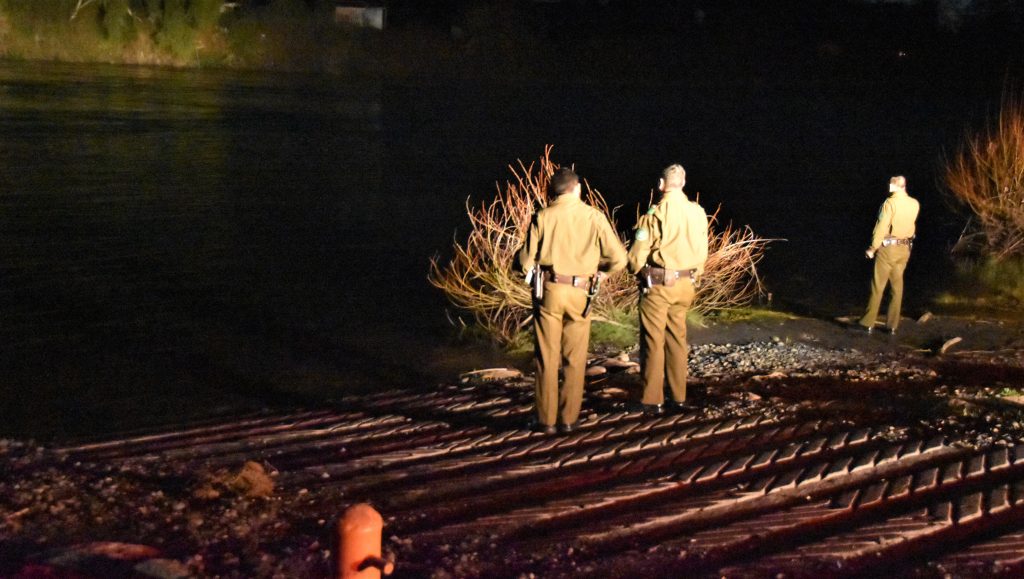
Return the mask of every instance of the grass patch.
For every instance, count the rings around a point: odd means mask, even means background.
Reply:
[[[1024,303],[1024,258],[1017,257],[1000,260],[990,258],[974,268],[974,277],[990,292],[997,296],[1010,299],[1020,303]]]
[[[622,349],[627,349],[637,345],[639,338],[639,320],[635,310],[610,310],[605,315],[605,319],[595,319],[591,326],[590,341],[593,346],[612,346]]]
[[[952,289],[940,294],[933,299],[933,303],[947,313],[969,314],[981,314],[1011,319],[1021,319],[1024,315],[1020,307],[1024,302],[1024,258],[1009,258],[1001,260],[988,258],[980,262],[963,263],[958,267],[957,278]]]
[[[761,307],[751,306],[719,311],[708,314],[703,317],[708,321],[713,321],[723,323],[755,322],[768,321],[779,321],[800,319],[799,317],[791,313]]]

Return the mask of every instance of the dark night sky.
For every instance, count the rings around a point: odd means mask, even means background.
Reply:
[[[545,2],[523,0],[436,2],[400,0],[388,3],[389,33],[428,30],[456,44],[455,51],[494,64],[463,68],[456,75],[467,79],[499,69],[507,79],[538,78],[556,82],[692,83],[697,82],[809,82],[837,86],[875,82],[887,75],[912,91],[936,84],[960,91],[959,85],[996,87],[997,92],[1024,69],[1024,3],[1007,0],[818,0],[814,1],[668,0],[573,0]],[[431,54],[416,54],[420,70],[431,69]]]

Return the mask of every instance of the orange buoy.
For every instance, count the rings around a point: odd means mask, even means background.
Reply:
[[[381,551],[383,520],[380,514],[369,504],[361,503],[348,508],[340,521],[338,530],[339,538],[337,577],[341,579],[379,579],[383,575],[390,575],[394,568],[393,562],[382,559]]]

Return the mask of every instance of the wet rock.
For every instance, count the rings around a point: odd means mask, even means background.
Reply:
[[[624,360],[617,358],[610,358],[601,362],[600,366],[604,367],[609,370],[626,370],[635,367],[639,367],[639,363],[628,360],[628,358]]]
[[[921,324],[926,323],[932,319],[933,315],[930,311],[926,311],[925,313],[918,318],[917,322]]]
[[[133,571],[146,577],[150,577],[158,579],[182,579],[192,576],[187,566],[178,561],[170,559],[150,559],[135,565]]]
[[[64,567],[75,567],[99,558],[114,561],[134,561],[142,559],[147,559],[159,556],[160,551],[152,547],[145,545],[115,542],[95,542],[73,546],[48,559],[48,564]]]
[[[520,370],[509,368],[489,368],[464,373],[460,375],[460,382],[464,383],[475,382],[490,382],[519,379],[523,376]]]
[[[591,366],[586,369],[585,374],[586,376],[591,377],[607,374],[608,370],[604,366],[596,365],[595,366]]]
[[[616,387],[608,387],[600,390],[597,394],[600,398],[609,399],[626,399],[629,394],[626,390]]]

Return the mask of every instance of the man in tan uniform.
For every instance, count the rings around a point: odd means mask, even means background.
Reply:
[[[532,426],[535,431],[554,433],[556,421],[560,432],[570,432],[577,427],[582,399],[590,326],[590,315],[584,315],[589,299],[588,294],[598,281],[599,267],[606,273],[621,270],[626,264],[626,251],[604,214],[582,201],[580,180],[573,171],[562,168],[551,177],[551,192],[555,196],[546,207],[535,214],[518,258],[523,273],[528,275],[535,265],[540,265],[543,284],[543,296],[536,305],[534,317],[536,364],[536,381],[535,388],[536,420]],[[564,383],[560,393],[558,386],[558,370],[564,359]]]
[[[884,290],[888,283],[892,287],[886,322],[888,333],[895,334],[899,323],[903,290],[903,274],[909,259],[915,232],[915,224],[919,211],[919,202],[907,194],[906,187],[906,179],[902,176],[895,176],[890,179],[889,187],[890,195],[882,204],[873,232],[871,245],[866,251],[867,258],[875,260],[873,277],[870,297],[866,312],[859,322],[870,333],[874,327]]]
[[[665,168],[659,183],[662,198],[639,219],[628,257],[629,270],[638,275],[641,283],[640,318],[642,376],[644,384],[642,402],[645,413],[658,415],[663,411],[665,379],[667,375],[671,396],[670,407],[679,410],[685,402],[688,367],[688,346],[686,338],[686,316],[696,294],[696,286],[703,273],[708,254],[708,220],[705,210],[698,204],[688,199],[682,189],[685,184],[685,169],[677,164]]]

